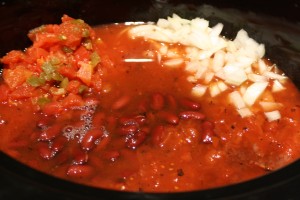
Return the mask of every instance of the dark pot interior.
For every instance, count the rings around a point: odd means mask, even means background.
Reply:
[[[59,23],[61,15],[66,14],[72,17],[82,19],[91,25],[130,21],[155,21],[160,17],[170,16],[174,12],[185,18],[203,17],[211,21],[212,25],[220,21],[226,26],[222,34],[230,38],[240,29],[244,28],[256,40],[266,45],[267,55],[273,62],[277,63],[286,74],[300,87],[300,4],[297,0],[275,1],[267,1],[253,0],[249,1],[227,0],[220,1],[216,0],[207,1],[187,0],[145,0],[141,1],[135,0],[103,0],[99,1],[87,0],[2,0],[0,7],[0,56],[13,49],[23,49],[30,44],[26,35],[29,30],[42,24],[53,23]],[[23,165],[0,152],[0,199],[102,199],[275,199],[298,199],[300,195],[299,189],[300,181],[300,160],[278,171],[257,179],[248,182],[216,189],[172,194],[131,193],[106,190],[87,187],[54,178],[38,172]]]

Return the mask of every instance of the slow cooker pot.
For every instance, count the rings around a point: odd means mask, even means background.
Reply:
[[[155,21],[161,17],[166,17],[174,13],[186,18],[202,17],[207,19],[213,24],[221,22],[226,26],[222,33],[230,39],[238,29],[243,28],[256,40],[266,45],[267,56],[277,63],[281,68],[294,82],[300,88],[300,3],[295,0],[277,1],[266,1],[254,0],[248,1],[226,0],[221,1],[215,0],[208,1],[192,0],[103,0],[99,1],[85,0],[2,0],[0,6],[0,56],[13,49],[23,49],[30,44],[26,36],[29,30],[42,24],[59,23],[61,15],[66,14],[72,17],[84,19],[89,25],[96,25],[110,23],[132,21]],[[300,161],[295,162],[277,171],[256,179],[241,183],[207,190],[175,193],[162,193],[124,192],[88,187],[49,176],[28,167],[11,158],[4,153],[0,151],[0,199],[111,199],[253,199],[298,199],[300,195],[300,171]]]

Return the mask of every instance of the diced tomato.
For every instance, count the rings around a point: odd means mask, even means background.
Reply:
[[[26,62],[30,63],[34,63],[38,60],[36,59],[45,58],[49,55],[49,52],[42,48],[36,47],[30,47],[32,48],[28,48],[26,52]]]
[[[48,34],[50,33],[40,33],[42,34],[38,34],[38,38],[37,36],[33,44],[34,47],[48,48],[57,43],[60,42],[59,36],[58,38],[57,35],[56,35],[52,33]]]
[[[49,103],[45,105],[44,106],[42,109],[44,114],[45,113],[47,115],[55,115],[59,114],[63,111],[63,107],[61,102],[55,101]]]
[[[22,51],[14,50],[12,51],[11,51],[4,56],[1,60],[2,63],[5,64],[9,65],[9,68],[13,68],[10,66],[12,66],[16,63],[23,61],[25,59],[25,55]]]
[[[84,104],[84,102],[81,96],[74,94],[70,93],[64,100],[63,98],[62,104],[64,108],[69,108],[77,106],[83,106]]]
[[[77,69],[73,66],[75,65],[69,65],[67,66],[63,66],[57,69],[58,73],[60,73],[62,76],[67,77],[71,79],[77,78],[76,77]]]
[[[17,87],[18,86],[22,85],[32,73],[28,70],[21,66],[16,67],[18,68],[12,69],[4,69],[3,72],[3,78],[5,82],[9,87],[11,89],[13,89]]]
[[[76,94],[80,91],[79,90],[81,83],[77,80],[73,80],[69,82],[67,88],[66,87],[67,92],[71,93]]]
[[[9,91],[9,87],[7,85],[1,84],[0,87],[0,101],[2,102],[7,100],[8,98]]]
[[[101,74],[96,73],[94,75],[93,73],[92,79],[93,81],[91,83],[92,87],[98,92],[100,92],[102,88],[102,79],[100,75]]]
[[[91,52],[86,49],[86,48],[82,46],[78,48],[74,53],[75,62],[84,61],[88,61],[90,60],[90,56]]]
[[[91,64],[86,63],[82,62],[79,63],[81,63],[81,67],[80,68],[77,72],[77,77],[82,80],[82,82],[89,86],[91,83],[92,76],[93,72],[93,66],[92,68]]]
[[[26,84],[22,84],[24,85],[19,86],[12,91],[9,95],[9,98],[13,99],[13,100],[29,98],[33,96],[35,88],[30,86]]]

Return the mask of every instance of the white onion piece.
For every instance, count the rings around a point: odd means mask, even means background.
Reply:
[[[264,113],[267,118],[269,122],[277,120],[281,118],[281,115],[279,111],[278,110],[274,110],[276,111],[266,112]]]
[[[243,99],[248,106],[252,106],[255,102],[260,96],[264,91],[268,85],[270,83],[266,82],[256,82],[252,84],[246,89],[246,90],[243,96]]]
[[[268,112],[276,110],[278,110],[283,107],[283,104],[276,102],[270,102],[263,101],[259,102],[260,105],[263,109],[263,111]]]
[[[246,106],[246,105],[241,95],[238,91],[234,91],[232,92],[228,95],[229,99],[229,103],[230,101],[235,107],[237,109],[245,108]]]
[[[253,82],[264,82],[268,81],[268,78],[264,76],[256,74],[250,73],[252,74],[249,74],[247,75],[249,80]]]
[[[247,76],[244,70],[241,68],[237,66],[231,65],[226,65],[223,69],[225,78],[225,82],[229,84],[238,86],[242,84],[243,82],[247,80]]]
[[[249,108],[245,107],[246,108],[237,109],[237,111],[240,115],[242,118],[248,117],[252,115],[253,115],[253,114]]]
[[[181,65],[182,63],[183,65],[184,60],[181,58],[173,58],[175,59],[170,59],[163,62],[163,65],[170,67],[177,67]]]
[[[199,84],[195,85],[192,89],[192,94],[195,96],[201,97],[206,93],[207,87],[207,86]]]
[[[283,85],[282,83],[277,80],[274,80],[273,83],[272,88],[272,92],[278,92],[282,91],[286,89]]]
[[[211,83],[209,87],[210,96],[213,97],[214,97],[220,94],[221,92],[221,91],[218,86],[216,82],[212,83]]]
[[[264,72],[263,75],[271,79],[275,79],[281,81],[283,81],[287,79],[287,77],[283,75],[278,74],[273,72]]]

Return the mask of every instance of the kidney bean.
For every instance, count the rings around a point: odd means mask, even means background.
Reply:
[[[96,140],[97,140],[103,136],[103,130],[102,128],[98,128],[96,129],[92,129],[85,134],[81,142],[81,146],[83,150],[87,150],[88,151],[92,149],[93,148],[94,148]]]
[[[41,143],[38,146],[38,150],[41,157],[47,160],[49,160],[55,156],[57,154],[50,148],[48,143],[43,143],[45,142]]]
[[[159,146],[162,147],[169,137],[169,133],[166,133],[165,131],[165,127],[163,125],[159,125],[155,127],[152,131],[152,142],[155,146]]]
[[[125,142],[127,147],[132,149],[136,149],[136,147],[137,147],[143,143],[146,138],[146,133],[142,131],[138,131],[136,134],[130,135],[126,137],[126,142]]]
[[[143,99],[137,104],[136,108],[137,106],[137,111],[141,113],[144,113],[148,111],[149,110],[148,106],[149,108],[149,103],[148,99]]]
[[[183,98],[185,99],[182,99],[179,101],[181,105],[188,109],[197,110],[199,110],[201,107],[200,103],[195,102],[189,99]]]
[[[51,148],[54,152],[58,152],[62,150],[67,142],[67,138],[63,136],[60,136],[56,138],[53,140],[52,146],[51,144]]]
[[[205,115],[203,113],[196,111],[184,111],[179,113],[179,117],[182,119],[194,119],[201,120],[205,118]]]
[[[83,178],[90,177],[93,173],[93,168],[91,166],[85,165],[71,165],[67,170],[67,175],[74,178],[81,178],[85,177]]]
[[[105,152],[104,157],[109,160],[114,162],[114,160],[115,162],[117,158],[121,156],[120,155],[119,151],[115,150],[113,150]]]
[[[77,164],[83,164],[87,162],[88,160],[88,156],[87,152],[85,152],[79,149],[77,149],[72,152],[74,154],[73,157],[74,155],[73,160],[73,164],[79,165]]]
[[[170,108],[168,109],[175,110],[178,108],[177,102],[174,96],[170,95],[167,95],[166,99],[168,107]]]
[[[203,131],[202,135],[201,139],[202,137],[202,142],[205,143],[211,143],[213,142],[212,138],[215,134],[214,133],[214,123],[213,123],[209,121],[205,121],[205,123],[204,121],[202,125]]]
[[[159,118],[170,124],[175,125],[179,123],[179,119],[177,115],[173,113],[166,111],[161,111],[157,114]]]
[[[121,135],[125,135],[134,134],[139,130],[137,125],[133,124],[129,125],[122,126],[119,130],[119,134]]]
[[[143,115],[137,115],[133,116],[122,117],[119,119],[119,123],[125,126],[127,125],[131,125],[136,124],[142,125],[146,123],[146,117]]]
[[[152,93],[151,102],[151,107],[152,109],[157,111],[158,110],[162,110],[164,106],[165,102],[164,97],[162,94],[158,93],[154,93],[153,95]]]
[[[39,118],[39,120],[36,125],[37,125],[37,127],[41,129],[45,129],[47,127],[51,124],[52,124],[54,120],[53,117],[42,116],[40,120]]]
[[[122,96],[113,103],[111,108],[114,110],[118,110],[124,108],[129,102],[131,98],[130,97],[130,96],[125,95],[123,96]]]
[[[53,139],[58,136],[61,132],[62,128],[61,125],[57,124],[55,124],[42,131],[39,137],[39,140],[42,141],[49,141]]]

